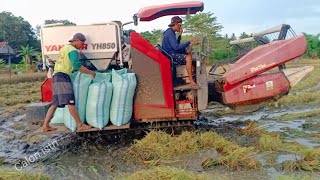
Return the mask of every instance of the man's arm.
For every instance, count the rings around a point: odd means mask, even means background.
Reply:
[[[91,78],[95,78],[96,73],[95,72],[90,70],[83,66],[82,65],[78,57],[79,57],[79,55],[78,51],[74,50],[75,51],[71,51],[68,55],[69,55],[69,58],[73,66],[73,70],[78,70],[82,73],[89,74],[93,77]]]
[[[167,35],[169,36],[168,37],[170,45],[175,51],[183,50],[189,46],[190,45],[190,41],[184,42],[186,43],[178,44],[175,34],[176,33],[171,33]]]
[[[181,39],[182,38],[180,34],[177,39],[177,43],[180,44],[181,40]]]
[[[79,70],[81,73],[89,74],[93,77],[91,78],[94,79],[96,75],[96,73],[95,72],[90,70],[83,66],[81,66]]]
[[[177,39],[177,43],[180,44],[182,36],[183,30],[182,26],[180,26],[179,35]]]
[[[78,57],[79,57],[79,55],[78,51],[74,50],[70,52],[69,51],[68,55],[73,67],[73,70],[79,70],[82,65]]]

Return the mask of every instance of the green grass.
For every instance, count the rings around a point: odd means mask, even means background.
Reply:
[[[146,135],[143,139],[135,141],[135,142],[129,150],[126,159],[128,160],[142,162],[146,164],[158,164],[167,160],[171,160],[180,155],[185,154],[199,152],[200,150],[211,149],[215,149],[221,154],[221,158],[214,160],[209,159],[203,166],[208,167],[212,167],[213,164],[223,165],[229,169],[249,168],[253,168],[255,169],[260,167],[259,162],[255,158],[256,154],[253,147],[243,147],[236,144],[232,142],[227,140],[221,136],[214,132],[197,133],[193,132],[183,132],[180,136],[173,137],[168,134],[164,132],[152,131]]]
[[[26,74],[19,76],[14,77],[10,79],[6,77],[0,76],[0,107],[4,107],[0,111],[0,115],[6,112],[8,113],[12,113],[18,110],[23,110],[26,104],[33,102],[39,102],[41,99],[41,86],[46,76],[44,74],[38,73],[35,73],[31,74]]]
[[[316,110],[312,111],[304,112],[295,113],[287,114],[277,117],[276,116],[276,120],[290,120],[303,119],[315,117],[320,117],[320,110]]]
[[[42,82],[40,81],[36,81],[32,83],[24,82],[26,83],[8,84],[1,85],[0,92],[0,106],[11,106],[19,104],[34,102],[39,102],[41,98],[41,86]]]
[[[8,84],[12,84],[14,85],[18,83],[25,83],[27,82],[32,84],[33,82],[40,81],[44,81],[46,77],[46,73],[23,73],[25,74],[17,75],[12,75],[11,79],[8,75],[0,75],[0,83],[1,85]]]
[[[320,81],[320,67],[316,66],[315,66],[314,70],[311,72],[301,81],[295,86],[293,87],[292,92],[298,92],[308,90],[316,85],[318,85]]]
[[[27,173],[15,171],[0,170],[0,179],[3,180],[49,180],[49,177],[46,176],[40,173],[34,174]]]
[[[307,75],[307,76],[291,89],[289,94],[288,95],[283,97],[279,100],[278,99],[278,104],[285,107],[296,106],[306,105],[310,106],[319,105],[320,103],[320,70],[320,60],[299,60],[301,61],[287,63],[287,68],[292,68],[305,66],[306,65],[310,66],[314,66],[314,70]],[[273,102],[268,106],[274,106]]]
[[[286,176],[281,176],[275,179],[278,180],[313,180],[313,178],[305,176],[306,177],[300,177]]]
[[[215,178],[210,178],[207,176],[201,175],[197,175],[193,173],[189,172],[185,170],[172,167],[168,167],[167,166],[163,167],[154,167],[150,169],[137,171],[131,175],[116,178],[116,179],[127,180],[202,180],[213,179]]]
[[[259,149],[261,153],[262,152],[268,151],[277,152],[286,152],[295,154],[300,157],[302,158],[298,160],[291,160],[285,161],[282,165],[284,170],[287,171],[299,170],[310,171],[320,171],[320,148],[307,148],[306,146],[296,143],[291,143],[285,142],[280,139],[280,135],[274,136],[276,135],[264,134],[263,134],[257,144],[257,149]]]
[[[278,101],[279,105],[287,107],[290,106],[296,106],[307,105],[311,106],[318,105],[320,104],[320,92],[300,92],[302,93],[294,94],[293,93],[283,97]]]
[[[257,145],[259,150],[264,151],[280,151],[282,147],[281,148],[282,144],[283,144],[281,138],[280,140],[280,135],[273,136],[268,134],[262,134],[259,140]]]
[[[256,148],[262,152],[270,151],[279,152],[300,153],[299,152],[308,148],[305,147],[305,146],[298,143],[290,142],[285,142],[280,138],[282,137],[281,134],[276,133],[272,134],[268,133],[265,133],[261,135],[260,138],[257,143]]]
[[[239,130],[241,134],[243,134],[249,136],[259,136],[263,133],[265,133],[265,129],[264,131],[263,129],[259,127],[260,124],[256,122],[251,121],[247,126]]]

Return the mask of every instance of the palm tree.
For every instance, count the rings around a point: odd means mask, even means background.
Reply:
[[[21,50],[17,52],[19,52],[18,56],[22,56],[23,59],[25,63],[25,64],[27,68],[27,64],[31,64],[32,66],[32,70],[34,70],[33,60],[32,62],[31,57],[35,52],[37,50],[35,49],[34,48],[29,46],[28,44],[27,46],[23,47],[25,46],[21,46]]]

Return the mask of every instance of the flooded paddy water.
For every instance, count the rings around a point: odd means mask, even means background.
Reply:
[[[170,168],[160,171],[165,174],[179,169],[194,175],[187,178],[173,178],[177,179],[293,179],[320,179],[320,104],[318,99],[320,92],[319,80],[311,86],[304,81],[301,86],[307,87],[305,89],[298,86],[290,92],[288,96],[280,100],[277,104],[271,103],[259,110],[254,112],[241,113],[233,111],[226,107],[216,103],[211,104],[206,110],[202,111],[199,120],[195,122],[196,133],[188,132],[169,137],[160,133],[154,132],[147,134],[137,135],[131,132],[125,132],[121,134],[103,135],[96,134],[92,137],[85,137],[78,134],[53,134],[49,135],[33,134],[33,130],[26,121],[25,111],[21,110],[14,113],[5,113],[7,106],[0,107],[2,112],[0,116],[0,174],[5,171],[39,173],[54,179],[140,179],[141,176],[129,176],[143,170],[153,170],[159,174],[159,169],[153,169],[159,167]],[[320,74],[319,69],[307,79],[311,80]],[[151,140],[159,140],[159,142],[170,142],[166,147],[157,142],[151,142]],[[139,145],[146,145],[144,141],[149,142],[145,149],[140,149]],[[156,149],[158,153],[151,153],[152,148]],[[179,145],[173,150],[167,149]],[[213,136],[220,140],[214,141]],[[298,97],[302,99],[294,99]]]

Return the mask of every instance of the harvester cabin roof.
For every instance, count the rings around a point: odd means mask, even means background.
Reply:
[[[136,15],[139,19],[141,21],[151,21],[158,18],[165,16],[172,15],[181,15],[194,14],[198,12],[200,12],[204,10],[204,3],[200,1],[190,1],[191,2],[170,3],[172,4],[158,5],[150,6],[140,9],[138,13]]]

